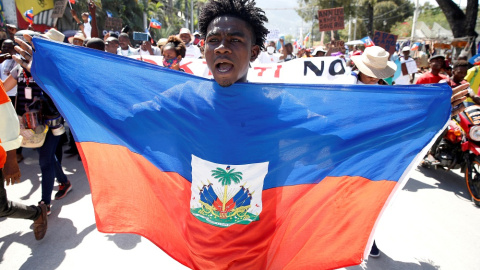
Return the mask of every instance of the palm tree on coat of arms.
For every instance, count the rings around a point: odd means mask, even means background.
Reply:
[[[230,166],[228,166],[224,169],[218,167],[214,170],[210,171],[212,172],[212,176],[217,179],[221,183],[224,188],[222,211],[225,211],[225,208],[227,200],[227,190],[229,185],[231,185],[232,181],[235,183],[239,183],[242,179],[242,172],[236,172],[234,168],[230,170]]]

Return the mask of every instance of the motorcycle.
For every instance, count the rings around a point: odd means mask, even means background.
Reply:
[[[480,106],[474,105],[468,107],[461,113],[451,119],[447,128],[440,140],[435,143],[429,153],[436,159],[432,161],[427,158],[423,164],[435,166],[435,168],[442,167],[448,170],[453,169],[461,169],[461,172],[465,174],[465,179],[468,191],[472,199],[476,206],[480,207]]]

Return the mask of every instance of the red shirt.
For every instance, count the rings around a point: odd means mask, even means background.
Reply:
[[[416,84],[430,84],[437,83],[441,80],[448,80],[448,77],[444,75],[438,74],[440,75],[434,75],[430,72],[427,72],[422,75],[417,79]]]

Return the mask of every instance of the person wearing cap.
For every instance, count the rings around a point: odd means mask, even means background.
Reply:
[[[407,71],[406,70],[406,66],[408,62],[409,65],[413,65],[415,63],[414,59],[410,57],[410,48],[409,46],[406,46],[402,48],[402,54],[404,54],[400,56],[400,62],[402,66],[402,72],[400,76],[395,80],[395,84],[398,85],[408,85],[413,83],[415,77],[415,73],[408,74],[410,73],[406,72],[404,75],[403,70]]]
[[[185,58],[193,58],[197,59],[203,56],[202,55],[202,54],[197,46],[193,45],[192,40],[193,42],[194,38],[189,29],[185,28],[181,28],[179,34],[179,38],[184,42],[187,49],[186,51]]]
[[[448,77],[444,75],[440,74],[440,73],[443,68],[445,64],[445,57],[441,55],[436,55],[432,57],[429,60],[430,71],[423,74],[417,79],[416,84],[431,84],[440,82],[442,80],[448,80]]]
[[[194,35],[194,39],[193,44],[197,46],[201,39],[201,37],[198,31],[196,31],[195,33],[194,31],[193,37]]]
[[[117,54],[118,49],[119,47],[119,41],[117,38],[113,37],[108,37],[105,41],[105,51],[113,54]]]
[[[159,39],[157,43],[157,47],[161,50],[162,50],[164,45],[167,43],[168,39],[166,38],[163,38]]]
[[[324,48],[323,46],[319,46],[315,48],[313,53],[313,57],[321,57],[325,56],[325,55],[327,52]]]
[[[69,43],[78,46],[83,46],[83,42],[85,41],[85,34],[84,36],[83,32],[78,32],[73,36],[68,38]]]
[[[39,163],[42,175],[41,185],[42,187],[42,197],[39,204],[45,204],[49,215],[51,211],[51,200],[55,179],[60,183],[59,190],[55,195],[56,200],[63,199],[72,188],[72,185],[61,168],[61,151],[56,152],[57,147],[61,139],[61,135],[65,133],[63,125],[63,119],[57,109],[53,101],[40,87],[35,81],[30,72],[30,69],[22,65],[17,65],[11,72],[10,76],[4,81],[4,86],[7,91],[17,84],[17,101],[16,112],[18,116],[23,116],[26,112],[28,108],[36,108],[39,104],[37,100],[41,101],[41,108],[40,113],[42,119],[54,119],[45,124],[50,127],[43,132],[42,131],[44,143],[38,146],[39,158]],[[47,33],[39,35],[45,38],[58,42],[63,42],[65,37],[62,33],[52,27]],[[21,55],[24,59],[14,56],[12,57],[19,63],[24,63],[32,60],[32,52],[21,51]],[[39,135],[21,123],[21,134],[26,138]],[[31,36],[23,35],[27,42],[31,44]],[[27,44],[16,37],[15,41],[19,44]],[[20,48],[14,47],[19,52]]]
[[[7,30],[8,38],[13,40],[15,34],[18,30],[16,26],[12,24],[6,24]]]
[[[356,73],[356,84],[377,84],[382,79],[388,78],[394,75],[397,67],[396,64],[389,60],[389,53],[382,48],[378,46],[372,46],[366,48],[362,55],[355,55],[351,56],[351,59],[357,68],[359,73]]]

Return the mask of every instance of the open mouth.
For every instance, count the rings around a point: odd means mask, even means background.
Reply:
[[[231,71],[233,68],[233,64],[226,62],[221,62],[217,64],[216,63],[216,67],[217,71],[221,73],[225,73]]]

